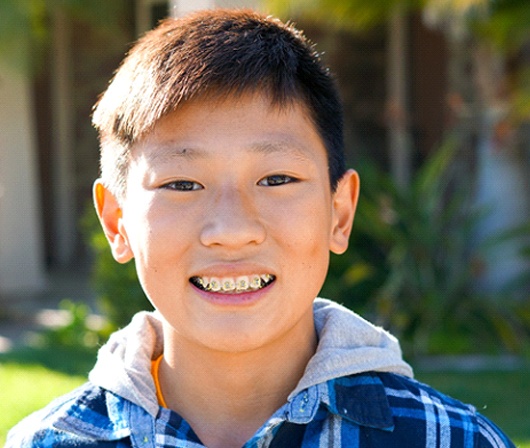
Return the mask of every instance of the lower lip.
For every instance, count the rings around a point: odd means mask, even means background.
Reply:
[[[191,284],[197,293],[204,299],[213,304],[223,306],[247,306],[256,302],[271,289],[275,282],[274,281],[261,289],[244,293],[232,294],[221,293],[209,291],[205,291]]]

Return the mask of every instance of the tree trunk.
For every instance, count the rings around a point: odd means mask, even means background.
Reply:
[[[407,18],[399,8],[397,8],[388,24],[387,63],[387,114],[389,138],[389,154],[391,173],[397,185],[402,188],[406,188],[410,185],[411,167],[411,140],[409,130],[409,107],[407,83],[408,44],[407,33]]]
[[[52,80],[53,128],[53,206],[54,212],[53,233],[54,247],[53,260],[60,266],[67,266],[72,262],[76,246],[76,223],[75,196],[76,191],[75,176],[75,168],[73,160],[74,137],[72,76],[72,56],[70,51],[71,47],[70,20],[61,10],[55,10],[53,16],[53,43]]]

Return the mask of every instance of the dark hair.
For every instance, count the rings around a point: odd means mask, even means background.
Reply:
[[[270,96],[272,104],[282,107],[294,101],[300,101],[307,108],[327,151],[331,187],[333,191],[345,171],[342,108],[337,90],[328,70],[322,63],[312,44],[291,24],[247,10],[232,10],[218,9],[201,11],[182,18],[163,20],[158,27],[148,33],[133,46],[94,110],[93,122],[99,132],[101,147],[101,166],[103,182],[118,196],[124,195],[130,147],[149,131],[159,119],[176,109],[185,102],[207,95],[219,96],[236,95],[251,91],[264,91]]]

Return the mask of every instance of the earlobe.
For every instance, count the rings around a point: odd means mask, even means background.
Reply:
[[[357,172],[353,170],[348,170],[341,179],[333,196],[332,209],[332,226],[330,238],[330,249],[333,253],[340,254],[344,253],[348,247],[349,239],[351,232],[360,190],[360,181]]]
[[[129,244],[122,217],[122,210],[117,199],[104,185],[99,178],[94,184],[93,193],[95,209],[97,213],[105,235],[109,243],[113,256],[118,263],[125,263],[129,261],[133,258],[133,254]]]

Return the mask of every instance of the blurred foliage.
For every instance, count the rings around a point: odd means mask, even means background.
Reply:
[[[530,120],[530,67],[527,67],[518,71],[514,81],[516,85],[515,91],[513,97],[513,112],[516,118],[518,117],[524,119]]]
[[[89,306],[84,303],[80,303],[65,299],[59,304],[59,308],[67,317],[66,322],[62,325],[44,330],[39,336],[39,345],[47,347],[56,347],[71,348],[82,347],[90,351],[98,347],[108,339],[113,328],[103,320],[92,314]]]
[[[117,328],[127,325],[135,313],[142,310],[151,310],[152,306],[146,297],[139,283],[136,272],[134,262],[120,264],[115,261],[112,255],[106,238],[102,231],[96,214],[91,203],[89,204],[82,221],[83,231],[94,254],[93,277],[93,284],[98,296],[98,304],[103,314],[108,320],[112,327]]]
[[[275,13],[284,17],[302,17],[317,22],[324,23],[337,28],[345,28],[361,30],[383,22],[389,18],[397,8],[409,10],[418,8],[423,4],[422,0],[307,0],[265,0],[265,5]]]
[[[488,0],[308,0],[264,0],[265,5],[277,14],[288,17],[301,17],[318,22],[325,22],[333,26],[353,30],[362,30],[387,21],[397,11],[406,12],[424,10],[428,10],[430,15],[443,16],[475,17],[486,10],[492,2]]]
[[[528,42],[528,32],[530,28],[530,5],[527,0],[361,0],[263,0],[266,7],[278,14],[287,17],[301,17],[320,23],[324,22],[340,28],[344,28],[352,30],[362,30],[389,20],[396,11],[404,13],[418,11],[422,12],[429,23],[462,21],[467,22],[468,29],[478,33],[483,37],[492,40],[504,48],[511,48],[518,47]]]
[[[488,2],[489,13],[473,24],[474,30],[481,36],[491,40],[500,47],[508,51],[516,51],[521,47],[528,43],[530,32],[530,3],[526,0],[498,0],[493,2]]]
[[[415,12],[421,13],[427,26],[441,28],[448,34],[455,32],[465,35],[470,35],[483,45],[492,45],[507,58],[518,61],[516,74],[510,84],[512,109],[511,113],[516,121],[530,118],[530,81],[528,56],[524,56],[530,41],[530,2],[526,0],[386,0],[263,0],[265,6],[280,16],[306,20],[354,32],[358,32],[390,21],[392,16],[397,13],[405,14]]]
[[[494,237],[474,249],[471,243],[477,226],[488,211],[472,208],[472,192],[462,173],[465,168],[458,160],[456,139],[449,137],[441,148],[426,160],[414,176],[410,189],[400,189],[390,176],[366,161],[360,165],[362,184],[360,200],[350,248],[343,259],[333,257],[328,280],[323,289],[323,294],[339,299],[347,306],[368,316],[397,335],[408,355],[419,355],[429,353],[457,353],[496,350],[500,349],[518,352],[526,350],[530,341],[530,296],[526,295],[526,300],[513,300],[517,288],[519,292],[529,285],[525,278],[498,297],[477,293],[472,286],[478,274],[486,251],[505,241],[530,230],[526,227]]]
[[[37,70],[43,61],[44,49],[51,39],[51,25],[54,13],[59,12],[64,14],[71,19],[86,23],[90,23],[95,31],[112,34],[120,31],[118,17],[125,17],[124,10],[126,3],[121,1],[93,0],[1,0],[0,5],[0,60],[20,70],[28,72]]]

